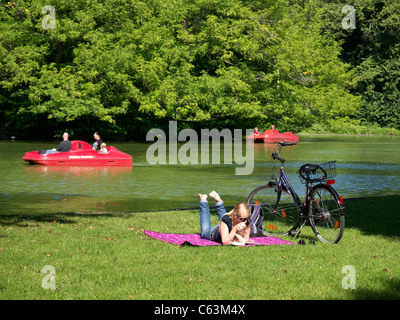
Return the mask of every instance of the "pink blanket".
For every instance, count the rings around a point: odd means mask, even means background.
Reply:
[[[222,244],[209,240],[201,239],[199,234],[187,234],[165,233],[161,233],[145,230],[145,234],[155,239],[156,239],[178,245],[206,246],[216,245],[220,245]],[[272,236],[266,237],[259,237],[249,238],[252,240],[256,243],[245,246],[266,245],[291,245],[295,243],[277,238]]]

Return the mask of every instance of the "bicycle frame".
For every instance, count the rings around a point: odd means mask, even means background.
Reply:
[[[294,199],[294,202],[302,217],[304,214],[304,207],[306,203],[303,204],[303,203],[297,194],[294,190],[285,172],[283,167],[283,163],[281,163],[280,174],[280,176],[278,180],[277,185],[278,190],[285,191]],[[308,187],[307,185],[306,188],[306,198],[307,200]]]
[[[292,236],[293,234],[295,239],[301,231],[304,225],[306,224],[309,217],[308,210],[310,204],[308,200],[309,198],[308,193],[310,189],[308,184],[305,185],[305,198],[303,203],[300,198],[294,190],[291,184],[289,179],[286,174],[283,167],[283,162],[281,162],[280,175],[277,184],[277,191],[283,192],[287,192],[291,196],[296,207],[299,212],[299,220],[297,225],[291,232]]]

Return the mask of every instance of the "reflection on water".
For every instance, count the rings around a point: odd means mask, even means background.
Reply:
[[[55,174],[66,175],[66,174],[78,176],[86,176],[84,177],[95,176],[105,174],[105,175],[110,174],[114,175],[123,174],[131,171],[133,167],[125,166],[118,167],[112,166],[76,166],[42,166],[28,165],[23,169],[29,173],[35,174],[39,173],[39,177],[46,174]]]
[[[194,207],[198,206],[198,193],[207,193],[215,189],[221,194],[227,206],[246,199],[252,189],[268,181],[273,173],[279,171],[279,162],[273,165],[270,155],[275,146],[263,144],[254,144],[254,170],[251,175],[241,176],[235,175],[236,164],[156,165],[149,165],[146,159],[146,153],[149,143],[107,143],[133,156],[133,167],[67,167],[33,166],[23,162],[22,157],[25,152],[41,148],[36,142],[10,141],[0,141],[0,173],[2,177],[2,185],[0,191],[0,214],[70,212],[124,212],[162,210]],[[286,159],[285,166],[288,176],[299,195],[303,198],[304,186],[299,182],[296,172],[303,163],[321,163],[337,159],[337,173],[335,189],[346,198],[355,197],[400,194],[400,160],[399,137],[301,136],[299,146],[284,147],[281,154]]]

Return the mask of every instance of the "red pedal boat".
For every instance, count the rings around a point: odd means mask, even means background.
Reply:
[[[120,151],[113,146],[107,147],[107,154],[94,150],[90,144],[86,142],[77,140],[72,140],[72,149],[68,152],[59,152],[55,153],[41,154],[37,151],[27,152],[23,157],[23,159],[31,164],[51,166],[132,166],[132,156]]]
[[[274,129],[267,129],[269,130],[265,130],[263,134],[257,135],[251,135],[247,136],[247,140],[250,142],[259,143],[267,143],[269,144],[278,143],[281,141],[290,142],[294,142],[299,143],[299,137],[294,134],[291,132],[280,133],[278,130]]]

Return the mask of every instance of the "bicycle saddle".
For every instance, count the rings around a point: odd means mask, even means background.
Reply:
[[[308,174],[310,172],[315,172],[319,166],[314,164],[305,164],[301,166],[300,170],[305,173]]]
[[[326,173],[319,165],[313,164],[305,164],[300,167],[299,172],[302,178],[306,180],[311,180],[315,179],[317,174],[317,170],[320,170],[320,173],[322,173],[322,175],[326,177]],[[319,177],[322,178],[324,177]]]

